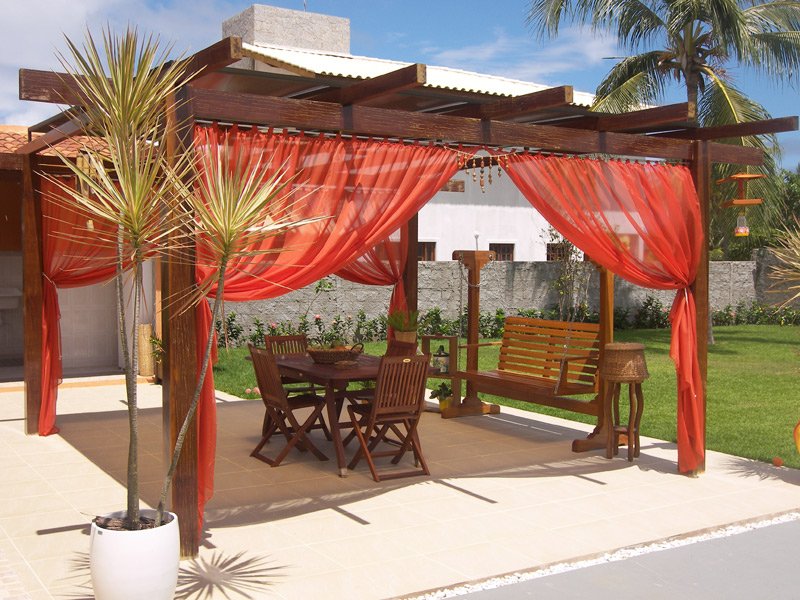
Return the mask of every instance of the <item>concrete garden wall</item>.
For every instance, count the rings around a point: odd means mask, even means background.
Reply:
[[[385,287],[361,286],[332,276],[333,289],[316,297],[313,285],[272,300],[254,302],[226,303],[226,312],[236,312],[237,322],[248,328],[256,317],[265,322],[295,320],[306,312],[311,316],[319,313],[326,321],[337,315],[355,315],[362,308],[370,318],[386,313],[391,289]],[[548,308],[558,301],[550,283],[559,276],[559,264],[552,262],[495,262],[486,266],[482,272],[481,310],[494,312],[498,307],[512,313],[519,308]],[[759,252],[753,261],[710,263],[710,297],[713,310],[744,302],[779,303],[787,297],[785,293],[773,293],[769,272],[774,260],[768,252]],[[441,308],[445,316],[453,318],[466,303],[466,274],[455,261],[419,263],[419,307],[421,312],[433,307]],[[648,295],[656,296],[667,308],[672,302],[675,292],[639,288],[617,277],[615,287],[615,306],[629,309],[632,314]],[[599,287],[596,271],[589,265],[580,265],[590,271],[589,304],[594,309],[598,307]]]

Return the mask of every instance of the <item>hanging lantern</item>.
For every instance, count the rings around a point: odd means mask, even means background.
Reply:
[[[431,356],[431,366],[440,373],[448,373],[450,362],[449,353],[446,352],[443,345],[439,345],[438,350]]]
[[[722,203],[722,207],[727,208],[735,206],[740,207],[734,232],[734,237],[745,237],[749,236],[750,230],[746,218],[745,207],[762,204],[763,200],[759,198],[746,198],[746,185],[748,181],[755,179],[766,178],[765,174],[738,173],[726,178],[718,180],[717,184],[733,181],[737,183],[737,197]]]
[[[736,226],[734,230],[734,237],[745,237],[749,236],[749,227],[746,218],[744,208],[739,213],[737,220]]]

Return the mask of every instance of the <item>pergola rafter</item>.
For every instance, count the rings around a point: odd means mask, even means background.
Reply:
[[[180,114],[167,115],[175,131],[172,143],[190,143],[193,124],[201,120],[343,134],[427,141],[434,143],[476,145],[580,154],[605,154],[635,158],[685,161],[692,171],[702,207],[704,228],[707,234],[711,163],[716,161],[756,166],[764,157],[759,149],[716,143],[711,140],[796,130],[798,117],[703,129],[690,120],[685,103],[653,108],[617,115],[592,112],[588,107],[575,104],[572,86],[560,86],[515,97],[465,90],[438,88],[430,85],[426,65],[414,64],[368,79],[322,74],[266,56],[231,36],[191,56],[189,69],[197,76],[178,93]],[[37,228],[41,213],[35,193],[38,152],[82,130],[79,124],[59,116],[30,128],[33,133],[51,128],[9,157],[0,156],[0,168],[22,171],[24,184],[25,246],[24,272],[26,417],[29,432],[41,391],[41,236]],[[164,405],[168,429],[174,435],[192,391],[196,360],[193,312],[187,311],[169,324]],[[180,475],[175,481],[173,499],[181,517],[183,554],[195,554],[198,546],[196,503],[196,432],[190,429]],[[20,69],[20,99],[80,106],[83,100],[66,74]],[[694,286],[697,299],[698,354],[705,379],[708,302],[708,267],[705,253]],[[192,267],[181,260],[166,264],[163,295],[170,296],[194,284]],[[404,277],[410,309],[417,306],[416,217],[409,223],[409,265]],[[606,341],[610,341],[613,324],[613,275],[603,273],[601,293],[602,332]],[[241,59],[260,61],[271,68],[270,73],[236,68]]]

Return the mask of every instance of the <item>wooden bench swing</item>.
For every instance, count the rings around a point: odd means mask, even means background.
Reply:
[[[494,413],[499,413],[499,406],[482,402],[477,398],[479,392],[568,410],[597,417],[597,427],[586,439],[573,440],[572,449],[576,452],[606,448],[610,429],[605,425],[604,386],[599,376],[604,344],[613,341],[613,274],[601,269],[601,319],[599,324],[568,322],[520,317],[506,317],[497,370],[478,371],[478,350],[483,344],[478,344],[480,270],[495,257],[491,251],[455,251],[452,258],[462,261],[467,270],[468,281],[467,328],[467,353],[466,368],[455,372],[453,394],[460,398],[461,382],[466,382],[466,396],[441,412],[443,418]]]

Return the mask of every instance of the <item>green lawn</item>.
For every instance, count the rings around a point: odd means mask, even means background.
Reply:
[[[800,468],[800,458],[795,449],[792,433],[794,426],[800,418],[800,327],[784,327],[760,325],[715,327],[716,344],[710,347],[707,416],[708,448],[731,454],[767,461],[776,456],[782,457],[788,467]],[[669,357],[670,332],[666,330],[627,330],[614,333],[617,341],[636,341],[646,344],[646,356],[651,377],[643,385],[645,405],[642,427],[642,435],[673,441],[676,435],[676,399],[674,366]],[[241,397],[256,397],[243,391],[255,385],[251,364],[244,360],[248,350],[240,348],[227,351],[220,349],[220,363],[214,368],[216,388]],[[591,423],[590,417],[525,403],[487,396],[492,402]],[[496,368],[498,347],[481,348],[480,369]],[[381,354],[386,343],[368,343],[365,350],[372,354]]]

